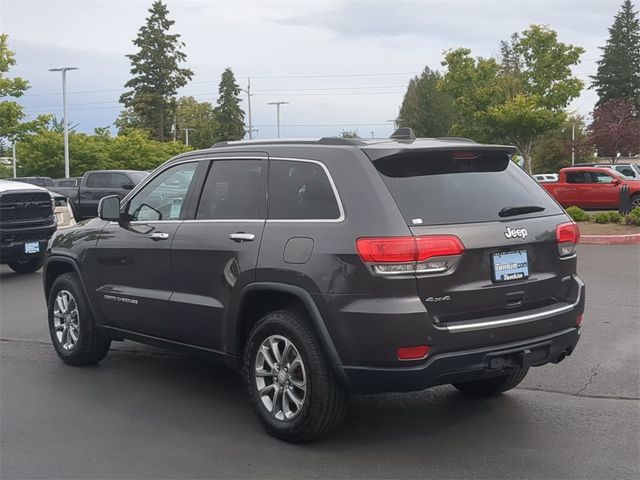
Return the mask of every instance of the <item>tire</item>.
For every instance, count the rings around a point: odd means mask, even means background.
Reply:
[[[43,257],[39,257],[39,258],[20,260],[8,262],[8,266],[15,272],[21,274],[28,274],[33,273],[40,269],[43,265],[44,259]]]
[[[110,347],[111,340],[103,335],[97,328],[87,299],[76,275],[72,273],[65,273],[56,278],[49,293],[48,308],[48,323],[51,339],[56,352],[63,362],[69,365],[80,366],[94,364],[102,360],[106,355]]]
[[[314,440],[336,429],[346,414],[348,401],[348,395],[337,380],[319,340],[306,315],[291,310],[280,310],[268,314],[259,321],[250,333],[245,349],[243,374],[253,407],[261,423],[267,432],[278,439],[292,443],[300,443]],[[277,359],[276,351],[283,357],[288,341],[291,345],[285,362]],[[271,344],[272,339],[276,345],[275,349],[266,347],[266,357],[262,346]],[[265,389],[264,394],[259,393],[260,388]],[[276,395],[278,399],[273,406],[273,400]],[[277,364],[270,368],[270,362]],[[301,405],[293,401],[295,397]],[[264,375],[258,377],[258,371]]]
[[[483,397],[489,397],[498,395],[515,387],[524,379],[528,371],[528,367],[524,369],[518,369],[509,374],[487,379],[456,383],[452,384],[455,388],[464,393],[472,396]]]
[[[634,195],[630,200],[630,205],[632,210],[635,208],[640,207],[640,195]]]

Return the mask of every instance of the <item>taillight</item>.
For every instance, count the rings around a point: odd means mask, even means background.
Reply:
[[[556,226],[556,241],[558,245],[558,252],[561,257],[571,256],[571,255],[575,254],[577,245],[579,241],[580,235],[579,228],[575,222],[567,222]]]
[[[576,317],[576,326],[580,327],[582,323],[583,318],[583,314],[581,314]]]
[[[430,349],[430,346],[424,345],[419,346],[401,347],[397,348],[397,358],[404,361],[411,360],[420,360],[426,358],[427,355]]]
[[[428,236],[386,237],[364,237],[356,240],[356,248],[359,255],[364,262],[371,264],[375,272],[380,274],[425,273],[434,273],[446,271],[450,265],[446,257],[461,255],[464,251],[464,246],[458,237],[453,235],[426,235]]]

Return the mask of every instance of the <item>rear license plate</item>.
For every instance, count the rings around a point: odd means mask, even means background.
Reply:
[[[502,252],[492,254],[493,278],[493,282],[501,282],[528,278],[529,274],[527,250],[515,250],[513,251]]]
[[[40,252],[40,246],[39,242],[28,242],[24,243],[25,253],[29,254],[38,253]]]

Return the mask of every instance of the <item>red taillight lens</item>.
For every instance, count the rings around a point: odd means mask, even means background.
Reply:
[[[464,246],[458,237],[451,235],[428,235],[430,236],[407,237],[368,237],[356,239],[356,249],[363,261],[378,263],[397,263],[422,262],[433,257],[459,255],[464,252]]]
[[[576,244],[578,243],[580,236],[579,228],[576,223],[572,222],[568,222],[561,224],[557,225],[556,230],[556,235],[557,243],[563,243],[568,242]]]
[[[575,222],[567,222],[556,226],[556,241],[558,245],[559,256],[564,257],[572,255],[576,253],[576,247],[580,237],[579,228]]]
[[[579,328],[581,326],[583,318],[583,314],[581,314],[576,317],[576,324]]]
[[[400,360],[420,360],[425,358],[429,352],[430,346],[424,345],[419,345],[421,346],[401,347],[397,348],[397,358]]]

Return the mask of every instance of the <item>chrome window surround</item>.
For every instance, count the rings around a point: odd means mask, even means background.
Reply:
[[[197,219],[177,220],[131,221],[130,224],[167,223],[259,223],[263,222],[272,223],[338,223],[344,221],[345,217],[344,208],[335,183],[326,165],[320,161],[308,159],[280,157],[243,156],[219,157],[207,157],[186,159],[178,162],[172,163],[165,168],[159,171],[154,171],[154,175],[149,175],[126,196],[122,200],[122,206],[126,205],[147,183],[170,168],[181,164],[205,161],[228,160],[276,160],[309,163],[317,164],[322,168],[328,179],[332,189],[339,211],[339,217],[334,219],[222,219]]]

